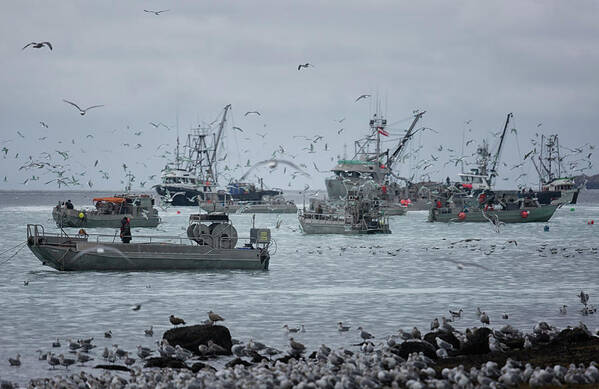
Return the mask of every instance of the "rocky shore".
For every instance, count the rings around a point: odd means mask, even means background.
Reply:
[[[117,361],[95,366],[100,370],[96,375],[84,372],[60,377],[34,379],[29,382],[28,388],[295,388],[428,388],[489,388],[512,387],[599,387],[599,369],[595,361],[599,360],[599,337],[588,330],[583,324],[561,330],[541,321],[527,335],[507,325],[497,330],[486,327],[467,329],[463,332],[455,330],[448,322],[421,337],[401,331],[382,340],[367,339],[360,344],[332,350],[324,345],[309,353],[300,343],[290,340],[290,349],[284,353],[252,340],[244,344],[233,340],[227,328],[219,325],[202,325],[176,328],[166,331],[157,350],[148,350],[145,356],[138,347],[140,362],[128,367]],[[229,360],[223,368],[215,369],[210,363],[233,354],[235,358]],[[2,381],[2,388],[11,388],[17,385]]]

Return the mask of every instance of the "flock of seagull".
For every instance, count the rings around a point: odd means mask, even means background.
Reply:
[[[314,382],[317,388],[331,388],[399,386],[415,389],[428,387],[443,388],[469,388],[475,385],[486,388],[503,386],[512,387],[526,382],[532,386],[599,383],[599,371],[596,364],[563,366],[559,365],[543,369],[508,358],[505,366],[501,368],[496,362],[489,361],[467,372],[461,366],[434,370],[438,361],[460,355],[461,351],[473,346],[481,347],[477,333],[486,333],[488,353],[504,355],[515,350],[531,350],[556,338],[561,331],[543,321],[535,325],[531,334],[525,334],[508,324],[498,330],[486,328],[491,323],[488,315],[477,307],[476,312],[482,324],[480,328],[468,328],[463,332],[453,327],[451,323],[463,317],[464,309],[448,311],[451,318],[434,319],[431,323],[430,332],[423,336],[417,327],[382,338],[375,344],[376,337],[359,326],[356,330],[361,340],[357,352],[342,348],[334,350],[323,344],[306,358],[307,347],[289,336],[287,356],[271,359],[282,352],[252,339],[245,343],[234,339],[231,351],[236,358],[218,370],[208,365],[200,364],[201,369],[194,374],[173,370],[145,370],[138,361],[147,363],[152,355],[181,362],[202,360],[228,354],[228,350],[211,340],[199,346],[196,352],[172,345],[165,339],[156,342],[156,350],[138,345],[135,353],[123,349],[117,344],[104,348],[101,354],[93,357],[93,337],[75,341],[68,339],[67,352],[75,354],[73,358],[65,357],[65,353],[43,352],[37,349],[39,360],[45,360],[52,370],[62,365],[67,372],[75,363],[84,368],[88,362],[101,359],[109,363],[114,368],[127,369],[132,373],[128,381],[106,372],[98,378],[83,371],[69,377],[56,377],[45,379],[45,383],[52,382],[53,387],[71,387],[82,377],[96,384],[87,387],[106,387],[99,382],[114,380],[118,387],[131,383],[156,383],[162,379],[157,374],[170,376],[168,382],[174,382],[176,387],[251,387],[273,383],[275,387],[287,388],[304,383]],[[213,325],[226,319],[210,310],[205,324]],[[592,334],[581,321],[576,329],[590,338],[599,337],[599,330]],[[582,291],[578,296],[581,304],[589,308],[589,294]],[[303,324],[296,328],[283,325],[288,334],[305,332]],[[168,321],[175,326],[184,325],[186,321],[171,314]],[[9,359],[10,366],[21,366],[20,355]],[[351,328],[338,321],[337,331],[348,333]],[[62,347],[58,338],[52,345],[53,349]],[[153,336],[152,326],[144,335]],[[126,367],[120,368],[114,363],[123,363]],[[203,382],[198,386],[197,379]]]

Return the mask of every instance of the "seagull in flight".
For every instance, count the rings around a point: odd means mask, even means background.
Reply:
[[[306,175],[304,176],[310,177],[310,175],[302,170],[301,168],[292,162],[286,160],[270,159],[269,160],[265,160],[258,162],[251,167],[239,180],[242,181],[256,168],[263,165],[267,165],[270,169],[274,169],[280,164],[288,165],[296,170],[301,174]]]
[[[159,16],[161,13],[166,12],[171,10],[169,9],[156,11],[152,10],[148,10],[144,9],[144,12],[148,13],[152,13],[157,16]]]
[[[261,116],[260,112],[256,111],[249,111],[245,113],[244,116],[246,116],[250,114],[258,114],[256,115]]]
[[[242,129],[239,127],[233,126],[232,128],[237,130],[241,132],[244,132],[243,129]]]
[[[357,102],[362,99],[364,99],[372,96],[369,94],[363,94],[361,95],[354,101]]]
[[[63,99],[64,102],[69,104],[73,106],[79,110],[79,112],[82,116],[86,114],[88,110],[95,108],[102,107],[105,105],[96,105],[88,107],[84,109],[81,109],[78,105],[73,102]]]
[[[306,64],[299,64],[297,69],[298,71],[302,69],[303,68],[313,67],[315,66],[309,63],[304,63]]]
[[[31,46],[38,49],[43,47],[46,46],[51,50],[53,50],[52,44],[51,43],[46,41],[47,42],[32,42],[24,46],[22,49],[23,50],[28,47]]]
[[[41,126],[45,128],[48,128],[49,127],[45,122],[41,121],[40,122]]]

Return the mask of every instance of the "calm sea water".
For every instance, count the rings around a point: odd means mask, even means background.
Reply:
[[[296,215],[281,215],[282,226],[274,230],[277,215],[256,215],[256,225],[273,227],[274,247],[269,271],[167,272],[59,272],[43,266],[26,247],[6,262],[12,250],[0,257],[0,378],[25,383],[28,378],[64,374],[64,370],[50,371],[46,362],[37,360],[36,349],[51,350],[51,342],[59,337],[64,347],[52,351],[67,353],[66,338],[95,337],[98,355],[104,346],[115,344],[133,351],[138,344],[150,347],[169,327],[168,315],[182,316],[189,324],[206,320],[208,309],[221,314],[234,337],[246,341],[252,338],[282,349],[287,349],[287,335],[281,327],[304,324],[307,331],[294,337],[313,349],[322,343],[347,346],[358,341],[357,326],[361,325],[378,338],[415,325],[426,330],[434,317],[448,316],[448,309],[464,308],[464,317],[455,324],[459,328],[480,324],[474,312],[477,306],[488,313],[495,327],[508,323],[528,331],[541,319],[562,327],[583,321],[592,329],[599,327],[599,314],[582,316],[577,295],[583,288],[590,296],[590,303],[599,303],[599,251],[599,214],[599,191],[584,191],[577,206],[560,208],[548,224],[549,232],[537,223],[504,226],[498,235],[488,224],[434,224],[426,222],[426,212],[413,212],[391,220],[392,235],[355,237],[345,236],[308,236],[300,234]],[[53,231],[51,208],[58,201],[70,198],[77,206],[91,204],[91,198],[100,194],[84,192],[0,192],[0,253],[26,240],[26,223],[40,223]],[[164,222],[158,229],[134,230],[132,234],[183,234],[193,208],[179,207],[160,212]],[[251,215],[231,215],[240,235],[249,235]],[[352,326],[352,332],[341,334],[335,329],[338,320]],[[7,358],[22,354],[22,367],[9,367]],[[143,330],[154,325],[155,338],[145,337]],[[568,315],[559,315],[559,306],[568,304]],[[450,243],[465,239],[481,239],[457,244],[451,248]],[[113,339],[103,339],[103,333],[112,329]],[[460,271],[452,261],[460,261],[466,266]],[[132,305],[142,303],[140,311],[132,311]],[[500,319],[503,312],[509,313],[509,320]],[[106,229],[95,232],[114,233]],[[483,265],[487,270],[470,264]],[[598,224],[588,225],[594,219]]]

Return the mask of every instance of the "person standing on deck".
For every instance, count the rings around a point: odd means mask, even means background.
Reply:
[[[129,243],[132,239],[130,226],[130,222],[129,218],[125,217],[121,220],[120,235],[121,239],[123,243]]]

